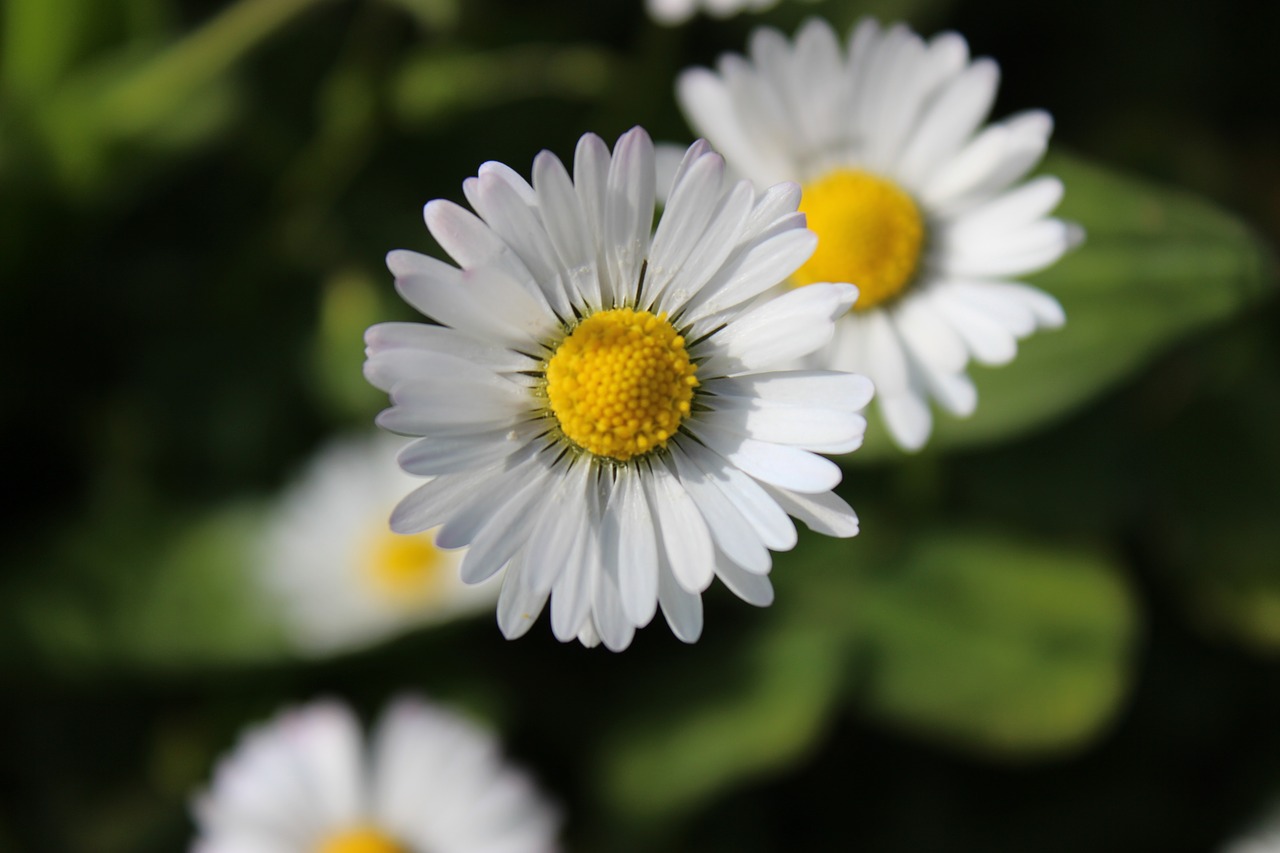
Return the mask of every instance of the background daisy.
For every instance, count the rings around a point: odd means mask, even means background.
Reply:
[[[757,29],[750,39],[749,58],[726,54],[715,71],[687,70],[678,80],[678,98],[691,125],[723,152],[731,166],[763,187],[781,180],[799,181],[804,187],[801,209],[821,241],[811,260],[792,277],[793,286],[844,280],[859,285],[860,298],[817,363],[870,376],[876,386],[877,405],[891,436],[902,448],[915,451],[927,443],[932,427],[929,399],[958,417],[973,414],[978,397],[966,370],[970,359],[989,366],[1007,363],[1016,354],[1016,341],[1039,328],[1061,326],[1065,316],[1053,296],[1011,280],[1051,265],[1080,237],[1079,229],[1048,216],[1063,194],[1062,183],[1049,176],[1018,184],[1044,153],[1052,123],[1047,113],[1032,110],[983,127],[997,90],[998,68],[991,59],[970,60],[965,39],[947,32],[926,42],[901,23],[883,30],[875,20],[862,20],[843,47],[829,23],[813,18],[789,41],[775,29]]]
[[[762,11],[777,4],[780,0],[646,0],[646,7],[650,15],[656,20],[665,24],[679,24],[688,20],[701,9],[711,16],[722,18],[728,17],[743,11]]]
[[[637,127],[620,138],[614,151],[590,133],[578,145],[572,178],[558,159],[546,150],[535,159],[532,186],[505,165],[488,163],[463,188],[479,216],[444,200],[426,205],[429,231],[462,268],[411,252],[393,251],[387,259],[402,297],[441,325],[383,324],[369,330],[366,376],[394,402],[377,420],[390,431],[425,436],[400,454],[406,471],[434,478],[403,500],[392,517],[392,527],[405,533],[442,525],[437,541],[442,547],[472,546],[461,567],[464,581],[482,581],[507,566],[498,607],[499,624],[509,638],[526,632],[550,596],[555,636],[622,650],[659,605],[676,635],[692,643],[703,628],[700,594],[716,576],[750,604],[771,603],[770,550],[789,550],[798,541],[789,513],[824,534],[853,536],[857,517],[831,490],[840,480],[840,468],[811,451],[849,452],[859,445],[866,422],[856,413],[870,398],[870,384],[859,375],[775,370],[823,345],[857,293],[851,285],[816,285],[761,302],[755,298],[797,270],[816,242],[795,210],[799,188],[781,184],[758,196],[748,182],[724,183],[724,161],[703,143],[692,145],[678,170],[661,220],[654,231],[655,155],[648,135]]]
[[[335,440],[321,449],[270,512],[257,552],[258,564],[255,575],[276,604],[288,638],[303,652],[319,654],[365,645],[411,627],[437,623],[488,608],[497,599],[498,584],[465,585],[457,575],[463,552],[436,548],[433,531],[404,535],[390,531],[387,520],[398,499],[417,481],[400,471],[395,454],[403,443],[381,433]]]
[[[248,730],[234,750],[217,764],[211,785],[192,802],[197,834],[191,853],[549,853],[557,849],[558,815],[523,773],[506,765],[491,734],[452,712],[415,697],[401,697],[388,706],[366,743],[350,708],[336,701],[321,701],[285,710],[271,721]]]

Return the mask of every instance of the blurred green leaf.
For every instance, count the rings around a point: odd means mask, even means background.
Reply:
[[[324,286],[320,307],[320,318],[313,351],[317,389],[328,405],[339,415],[368,419],[386,404],[386,396],[364,380],[362,369],[365,329],[387,317],[390,309],[384,296],[390,288],[381,288],[364,271],[348,270],[334,275]]]
[[[1041,332],[1022,342],[1018,356],[1012,364],[1000,368],[971,367],[978,390],[977,412],[966,421],[939,414],[929,448],[936,450],[991,444],[1046,424],[1077,409],[1137,371],[1178,340],[1247,308],[1274,291],[1276,266],[1269,247],[1239,219],[1194,195],[1146,182],[1061,154],[1048,157],[1043,170],[1062,179],[1067,191],[1057,215],[1085,226],[1086,242],[1050,269],[1031,277],[1030,282],[1059,298],[1068,318],[1062,330]],[[870,461],[897,454],[879,428],[871,428],[866,446],[850,457],[855,461]]]
[[[258,507],[237,506],[180,527],[155,514],[148,524],[124,520],[131,513],[103,514],[97,524],[55,550],[52,565],[28,573],[2,596],[10,635],[5,650],[18,656],[10,662],[20,665],[36,660],[51,668],[72,670],[87,666],[132,666],[165,667],[212,665],[270,660],[281,656],[286,646],[249,572],[255,567],[250,553],[260,523]]]
[[[704,800],[726,788],[794,762],[818,739],[830,717],[844,667],[840,644],[829,634],[795,621],[763,620],[759,630],[717,656],[715,669],[707,670],[705,655],[682,655],[652,674],[652,679],[638,684],[633,695],[619,706],[629,709],[601,751],[604,797],[619,814],[643,821],[695,811]]]
[[[1280,653],[1280,508],[1280,448],[1275,440],[1275,425],[1280,422],[1280,346],[1276,320],[1280,317],[1274,310],[1233,326],[1232,332],[1185,353],[1158,377],[1163,395],[1151,394],[1144,409],[1164,414],[1143,447],[1133,449],[1146,461],[1143,482],[1149,490],[1142,527],[1145,544],[1182,598],[1184,605],[1203,629],[1272,654]]]
[[[1017,755],[1068,749],[1090,738],[1111,718],[1126,690],[1136,616],[1133,603],[1118,568],[1102,553],[980,531],[943,529],[918,532],[902,545],[895,559],[864,561],[847,571],[849,626],[863,653],[857,699],[867,713],[888,722],[982,752]]]
[[[127,39],[72,67],[59,67],[60,84],[42,98],[29,104],[32,125],[39,130],[39,145],[47,151],[60,184],[77,194],[91,194],[133,172],[125,166],[148,162],[155,154],[183,151],[206,140],[227,125],[240,101],[228,72],[243,56],[319,0],[239,0],[184,37],[162,44],[151,38]],[[151,27],[162,16],[150,13],[146,4],[133,3],[123,11],[136,27]],[[53,71],[42,71],[34,65],[7,73],[31,76],[32,86],[50,84]],[[30,38],[70,39],[74,26],[65,35],[33,33]],[[62,9],[69,0],[60,0],[50,5]],[[23,29],[36,29],[37,22],[27,24]]]
[[[94,0],[8,0],[3,6],[3,48],[0,52],[0,74],[9,93],[30,98],[52,87],[74,62],[87,40],[92,19]]]
[[[593,98],[608,90],[617,74],[617,62],[610,52],[595,47],[526,44],[482,53],[455,53],[422,52],[406,63],[393,85],[392,102],[402,120],[412,123],[428,122],[458,112],[488,108],[524,98],[538,97]]]

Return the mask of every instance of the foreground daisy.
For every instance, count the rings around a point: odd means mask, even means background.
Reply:
[[[366,746],[358,723],[345,704],[322,701],[287,710],[270,722],[248,730],[235,750],[218,764],[211,787],[197,796],[192,806],[198,834],[191,853],[549,853],[556,850],[557,816],[522,773],[504,764],[492,735],[449,711],[415,698],[400,698],[387,709]]]
[[[497,611],[499,625],[509,639],[525,633],[550,597],[554,635],[620,651],[660,605],[675,635],[689,643],[702,629],[701,593],[716,575],[740,597],[761,607],[772,602],[770,551],[793,548],[797,535],[788,513],[824,534],[852,537],[858,529],[854,512],[830,490],[841,480],[838,466],[810,451],[847,452],[859,446],[866,423],[856,412],[870,399],[870,382],[859,376],[819,371],[774,373],[774,368],[823,346],[857,294],[850,285],[814,285],[765,302],[757,298],[803,265],[817,241],[797,212],[798,186],[781,184],[758,196],[747,181],[724,185],[724,161],[703,143],[692,145],[678,169],[663,217],[652,235],[655,177],[652,141],[639,127],[620,137],[613,154],[598,136],[587,134],[578,144],[572,178],[556,156],[544,151],[534,161],[532,186],[505,165],[488,163],[463,188],[479,217],[448,201],[433,201],[424,210],[429,231],[462,268],[411,252],[393,251],[387,258],[402,297],[441,325],[385,324],[369,329],[366,376],[394,402],[378,419],[390,431],[423,436],[399,457],[407,472],[434,477],[403,501],[392,516],[393,529],[409,532],[442,525],[436,542],[443,547],[472,546],[461,564],[464,581],[479,582],[507,566]]]
[[[318,654],[365,645],[412,627],[445,621],[492,606],[498,595],[498,584],[464,585],[457,575],[463,553],[437,548],[430,533],[400,535],[388,529],[387,518],[397,502],[417,482],[396,465],[396,452],[404,442],[374,433],[367,437],[342,439],[324,447],[284,495],[268,520],[259,550],[259,577],[277,606],[288,637],[299,651]]]
[[[841,280],[859,285],[860,298],[817,363],[866,374],[875,382],[877,405],[890,434],[901,447],[912,451],[924,446],[932,430],[931,398],[951,414],[968,417],[976,407],[976,391],[965,370],[970,359],[989,365],[1007,364],[1016,354],[1016,340],[1041,327],[1059,327],[1065,319],[1057,300],[1037,289],[1007,280],[1052,265],[1080,236],[1077,228],[1047,216],[1062,196],[1062,184],[1051,176],[1017,184],[1044,154],[1052,124],[1046,112],[1031,111],[982,127],[998,85],[998,67],[989,59],[970,60],[964,39],[950,32],[926,42],[901,24],[885,30],[869,19],[857,26],[845,50],[826,21],[810,20],[791,43],[774,29],[758,29],[751,39],[749,59],[732,54],[721,58],[717,74],[703,68],[686,71],[678,81],[678,98],[692,126],[723,153],[732,167],[761,186],[788,179],[804,185],[801,208],[820,240],[816,253],[790,280],[793,287]]]

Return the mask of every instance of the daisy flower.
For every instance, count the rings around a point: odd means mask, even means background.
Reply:
[[[845,49],[827,22],[810,19],[791,42],[774,29],[758,29],[751,38],[748,57],[725,55],[714,72],[701,68],[684,71],[677,84],[678,99],[691,125],[715,145],[735,170],[761,186],[788,179],[803,184],[802,210],[820,239],[817,251],[790,279],[793,287],[831,281],[856,283],[861,296],[815,363],[866,374],[875,382],[877,408],[892,438],[904,449],[917,450],[927,442],[933,427],[929,399],[956,416],[970,416],[978,400],[967,364],[1003,365],[1015,357],[1017,340],[1040,328],[1061,326],[1065,316],[1054,297],[1012,280],[1052,264],[1080,238],[1079,228],[1047,216],[1061,198],[1063,186],[1052,176],[1019,182],[1043,156],[1052,126],[1048,114],[1032,110],[983,127],[998,86],[998,68],[991,59],[970,60],[965,39],[948,32],[926,42],[902,24],[883,30],[873,19],[860,22]]]
[[[1223,853],[1280,853],[1280,810],[1273,810],[1271,814],[1260,824],[1241,837],[1233,840],[1223,848]]]
[[[366,645],[411,627],[441,622],[490,607],[497,598],[497,583],[467,586],[457,577],[462,552],[439,549],[431,532],[402,535],[390,531],[386,519],[401,496],[418,482],[398,468],[395,458],[402,441],[375,433],[365,437],[340,439],[321,449],[297,481],[288,488],[269,517],[258,549],[259,570],[255,574],[277,606],[286,634],[296,649],[316,655]]]
[[[557,849],[558,816],[523,773],[503,763],[493,735],[451,712],[414,697],[401,697],[384,712],[367,746],[351,709],[335,701],[321,701],[286,710],[271,721],[247,731],[234,751],[218,764],[210,787],[196,796],[192,809],[198,832],[191,853],[551,853]]]
[[[622,136],[613,152],[593,133],[580,139],[571,174],[546,150],[534,160],[532,185],[502,163],[487,163],[463,187],[476,215],[449,201],[435,200],[424,209],[428,230],[460,267],[408,251],[393,251],[387,258],[402,297],[440,325],[384,324],[369,329],[366,375],[394,403],[377,421],[392,432],[423,436],[399,455],[407,472],[432,478],[401,502],[390,519],[394,530],[409,532],[441,525],[436,542],[443,547],[471,546],[460,567],[465,582],[482,581],[506,566],[498,608],[498,624],[509,639],[525,633],[550,597],[554,636],[621,651],[660,606],[675,635],[695,642],[702,629],[701,594],[716,576],[748,603],[763,606],[772,601],[770,550],[789,550],[797,540],[790,514],[828,535],[853,536],[857,517],[833,492],[841,469],[815,452],[847,452],[859,446],[866,423],[856,412],[870,399],[870,383],[860,375],[774,369],[824,345],[857,293],[844,284],[813,286],[770,299],[758,298],[803,265],[817,242],[796,210],[800,188],[783,184],[758,195],[747,181],[725,184],[723,159],[702,142],[690,146],[675,176],[666,210],[654,230],[655,165],[652,141],[640,127]]]
[[[761,11],[771,8],[777,4],[780,0],[646,0],[647,9],[653,19],[667,25],[673,25],[686,22],[700,9],[717,18],[728,18],[742,11]]]

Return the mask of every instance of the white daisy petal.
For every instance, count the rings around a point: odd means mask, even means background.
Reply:
[[[919,450],[927,441],[932,429],[932,417],[927,403],[917,391],[907,389],[892,396],[882,395],[877,398],[879,407],[892,439],[903,449],[909,451]]]
[[[551,309],[562,319],[572,315],[568,297],[560,278],[567,275],[545,225],[534,206],[536,202],[533,189],[520,178],[509,179],[504,171],[482,171],[477,180],[472,204],[487,224],[524,261],[534,282],[541,285],[539,291]]]
[[[650,501],[658,520],[658,528],[665,552],[665,560],[679,586],[690,593],[697,594],[706,589],[713,577],[714,551],[711,535],[694,500],[665,464],[658,462],[651,467],[650,477],[644,478]]]
[[[364,849],[467,850],[513,853],[551,853],[555,848],[559,817],[522,772],[505,764],[491,735],[463,718],[416,697],[400,697],[385,711],[367,745],[348,707],[328,700],[287,710],[268,723],[250,730],[219,766],[210,788],[199,795],[194,813],[198,833],[191,849],[208,853],[291,853],[299,850]],[[245,793],[256,792],[253,817],[237,811]],[[288,834],[281,835],[272,828],[287,813]],[[288,789],[288,802],[271,793]]]
[[[442,523],[461,499],[474,489],[478,481],[501,475],[497,466],[491,468],[435,477],[419,486],[400,501],[390,516],[390,528],[395,532],[405,534],[423,531]]]
[[[749,310],[712,335],[718,349],[703,365],[708,375],[725,375],[750,372],[792,361],[823,346],[830,337],[814,333],[831,329],[828,323],[845,312],[852,303],[857,291],[846,285],[815,285],[793,290],[765,304]]]
[[[677,81],[677,98],[694,129],[701,135],[709,138],[716,149],[732,163],[738,164],[741,173],[759,177],[753,179],[757,186],[768,186],[783,180],[788,171],[788,164],[761,148],[751,129],[744,125],[744,110],[740,108],[729,88],[716,75],[702,69],[692,69],[681,74]]]
[[[624,610],[615,570],[606,565],[605,570],[596,576],[592,606],[592,621],[602,643],[612,651],[621,651],[629,645],[634,634],[635,627]]]
[[[833,492],[802,494],[762,483],[766,492],[788,513],[801,521],[813,532],[840,538],[850,538],[859,532],[858,516],[841,497]]]
[[[499,270],[518,281],[530,281],[530,273],[526,265],[513,249],[475,214],[452,202],[445,200],[435,200],[424,206],[424,220],[433,237],[462,269],[485,267]],[[392,272],[399,277],[399,272],[392,266]],[[387,263],[391,267],[391,256]]]
[[[667,204],[652,236],[656,165],[653,144],[639,128],[624,134],[613,152],[595,135],[581,138],[571,172],[545,151],[535,160],[532,184],[501,164],[486,164],[464,189],[480,218],[445,203],[428,205],[429,224],[463,269],[407,252],[393,252],[388,261],[406,298],[442,326],[383,325],[369,331],[366,373],[393,401],[378,423],[419,438],[400,455],[405,470],[431,477],[398,505],[390,520],[395,531],[435,528],[440,548],[470,546],[458,574],[469,583],[503,574],[497,605],[498,628],[510,639],[524,634],[550,599],[552,634],[621,651],[661,607],[675,635],[690,643],[702,633],[701,593],[717,573],[752,604],[771,601],[770,550],[790,549],[798,538],[785,506],[844,536],[852,529],[836,503],[822,496],[839,482],[839,467],[810,451],[848,452],[862,441],[871,384],[866,378],[819,371],[772,371],[823,345],[858,294],[851,284],[824,284],[774,295],[814,249],[794,184],[757,193],[748,181],[725,185],[723,161],[704,143],[694,143],[675,168]],[[832,35],[813,24],[807,37],[817,57],[778,54],[777,61],[801,76],[839,59]],[[777,488],[816,495],[777,499],[764,483]],[[820,140],[840,123],[809,128]]]
[[[1047,177],[1015,186],[1043,156],[1053,124],[1047,113],[1032,110],[983,127],[998,88],[999,69],[991,59],[971,60],[963,37],[946,32],[926,42],[901,23],[884,28],[868,18],[857,24],[843,50],[825,22],[809,21],[790,40],[771,28],[757,30],[749,39],[748,56],[721,56],[714,71],[693,68],[680,74],[676,95],[691,125],[723,153],[729,168],[761,187],[785,179],[804,185],[800,208],[818,239],[816,251],[792,275],[789,283],[801,292],[830,282],[857,284],[860,298],[830,339],[810,337],[806,365],[858,371],[874,381],[880,414],[897,444],[918,450],[931,434],[930,399],[957,416],[972,414],[978,398],[965,372],[970,356],[985,364],[1003,364],[1016,355],[1016,338],[1063,322],[1060,305],[1038,290],[1018,295],[994,292],[986,286],[1014,286],[1004,277],[1024,275],[1054,263],[1083,237],[1078,227],[1049,217],[1063,195],[1061,182]],[[719,337],[723,350],[700,365],[714,377],[801,357],[799,317],[750,325],[751,316],[728,318],[712,287],[685,307],[693,338]],[[836,452],[858,445],[851,434],[835,443],[804,434],[809,451]],[[739,346],[751,339],[754,353],[740,361]],[[753,419],[774,431],[773,414]]]
[[[677,446],[673,453],[679,479],[695,503],[720,553],[735,563],[756,574],[766,574],[772,564],[769,552],[754,533],[749,523],[702,470]]]
[[[983,239],[1007,229],[1018,229],[1049,215],[1061,200],[1065,189],[1060,180],[1050,176],[1042,176],[968,210],[954,219],[947,227],[948,239],[963,243],[966,239]]]
[[[1012,332],[980,310],[974,308],[945,289],[940,289],[934,296],[935,300],[944,306],[948,321],[964,341],[975,359],[982,364],[995,365],[1007,364],[1017,353],[1017,341]]]
[[[518,373],[536,368],[538,362],[523,354],[469,337],[452,328],[413,323],[382,323],[369,328],[365,337],[370,367],[366,367],[366,378],[380,390],[388,391],[395,382],[407,377],[396,369],[403,351],[414,352],[422,350],[448,355],[486,367],[498,373]]]
[[[921,381],[930,394],[943,409],[958,417],[969,417],[975,411],[977,400],[977,392],[973,382],[966,373],[947,373],[913,359],[914,366]]]
[[[901,155],[895,170],[906,187],[921,186],[938,164],[955,153],[980,125],[990,111],[999,81],[999,69],[991,60],[979,59],[950,80],[922,116],[911,141]]]
[[[1021,299],[1007,295],[998,288],[1006,283],[991,283],[979,281],[950,281],[947,286],[950,293],[956,298],[964,301],[987,315],[1001,324],[1018,338],[1023,338],[1035,331],[1039,323],[1038,318],[1029,305]]]
[[[657,603],[658,565],[657,545],[654,534],[654,521],[638,474],[628,469],[618,471],[618,483],[613,496],[619,501],[616,510],[619,527],[618,579],[623,609],[632,624],[638,626],[646,625],[653,619]]]
[[[858,412],[870,402],[874,390],[870,381],[863,375],[835,371],[809,370],[744,374],[712,380],[706,384],[707,391],[718,396],[740,400],[758,400],[765,404],[792,406],[811,405],[814,400],[821,401],[821,406],[839,411]]]
[[[528,632],[546,604],[549,594],[532,589],[527,584],[528,573],[520,570],[519,555],[512,562],[504,576],[497,606],[497,619],[499,627],[504,637],[510,640],[519,638]]]
[[[700,638],[703,627],[703,612],[701,596],[686,590],[677,582],[669,568],[665,567],[665,556],[660,554],[664,564],[660,570],[658,596],[663,614],[674,635],[685,643],[694,643]]]
[[[798,227],[767,239],[744,249],[706,283],[698,294],[687,301],[681,320],[692,323],[746,301],[785,280],[810,256],[817,244],[817,237],[811,232]]]
[[[433,259],[417,256],[423,260],[433,262],[430,269],[420,262],[410,272],[396,272],[397,288],[406,301],[425,314],[474,338],[491,341],[518,351],[546,337],[554,327],[555,317],[511,276],[496,267],[461,271]],[[391,253],[387,263],[395,270],[404,266],[404,261],[412,253]]]
[[[588,541],[584,525],[578,523],[576,533],[565,553],[564,570],[559,573],[552,590],[551,599],[551,623],[554,636],[562,642],[569,642],[578,635],[589,616],[593,590],[592,585],[594,577],[591,572],[582,570],[582,565],[586,557]]]
[[[719,402],[716,411],[695,415],[696,420],[723,431],[752,437],[765,442],[804,447],[827,446],[854,439],[860,439],[860,416],[852,412],[827,409],[774,406],[765,406],[756,401],[728,398]]]
[[[586,306],[598,307],[602,304],[597,261],[596,246],[572,181],[562,162],[550,151],[543,151],[534,159],[533,184],[537,198],[537,209],[541,213],[546,230],[561,267],[566,271],[571,290],[563,295],[581,309]]]
[[[839,467],[829,460],[800,448],[769,443],[729,432],[717,426],[702,421],[689,423],[691,432],[731,463],[757,479],[776,486],[806,493],[815,493],[832,489],[842,479]]]
[[[737,565],[720,553],[716,565],[716,575],[736,596],[749,604],[759,607],[766,607],[772,604],[774,597],[774,590],[767,574],[759,574],[750,572]]]
[[[962,371],[968,363],[968,352],[962,340],[936,309],[926,294],[918,291],[907,296],[888,313],[902,342],[915,358],[936,370],[954,373]]]
[[[525,459],[487,481],[463,502],[452,509],[436,537],[437,544],[444,548],[455,548],[470,545],[477,535],[492,520],[508,520],[504,507],[511,514],[518,514],[522,506],[532,498],[531,493],[549,483],[550,469],[539,459]],[[492,565],[484,569],[473,559],[470,583],[492,575],[501,565]]]
[[[468,584],[478,583],[492,576],[525,545],[528,533],[541,522],[549,510],[543,501],[547,484],[556,473],[554,468],[532,477],[517,491],[501,502],[496,500],[481,509],[488,510],[482,527],[472,531],[455,532],[465,525],[461,511],[445,525],[437,536],[437,542],[443,547],[449,547],[447,536],[453,535],[456,540],[464,540],[471,546],[461,564],[461,578]]]
[[[690,455],[733,505],[754,529],[765,546],[774,551],[784,551],[792,549],[796,545],[797,535],[794,526],[787,515],[769,496],[759,483],[738,468],[723,465],[711,450],[693,445],[690,449]]]
[[[608,263],[607,268],[612,280],[615,297],[626,296],[634,298],[648,249],[655,199],[656,187],[653,145],[647,134],[637,128],[623,135],[614,150],[606,183],[606,202],[604,212],[604,238]]]

